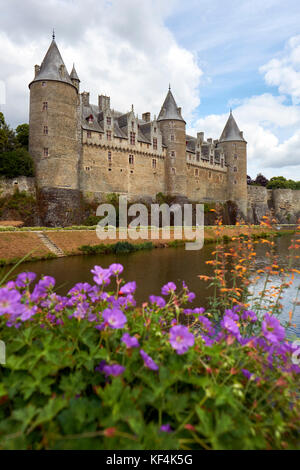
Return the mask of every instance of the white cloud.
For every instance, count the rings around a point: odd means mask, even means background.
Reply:
[[[246,99],[237,106],[233,111],[234,116],[240,129],[244,131],[244,136],[248,143],[248,173],[254,176],[259,172],[263,172],[268,177],[280,174],[295,179],[300,179],[300,108],[294,105],[286,105],[282,96],[276,97],[270,94],[264,94],[259,96],[255,96]],[[195,122],[190,130],[193,133],[200,129],[205,131],[207,137],[219,138],[228,118],[227,114],[220,115],[210,115]],[[287,131],[289,135],[292,128],[292,134],[281,143],[278,137],[278,133]]]
[[[261,73],[263,73],[267,84],[269,85],[278,87],[280,93],[290,95],[294,104],[300,104],[300,35],[291,38],[288,42],[285,51],[281,55],[281,57],[270,60],[269,62],[260,68]]]
[[[18,14],[13,36],[10,32],[10,15],[16,8],[16,1],[2,6],[7,12],[6,23],[0,24],[3,31],[0,37],[0,78],[6,82],[7,90],[7,102],[5,113],[9,122],[14,126],[20,122],[28,120],[28,84],[33,76],[33,66],[42,61],[50,42],[51,25],[58,23],[57,34],[57,42],[66,65],[69,71],[74,61],[81,81],[81,90],[91,91],[91,101],[97,104],[97,95],[103,93],[110,95],[112,108],[127,112],[134,103],[136,113],[150,111],[158,115],[170,82],[178,103],[184,108],[187,120],[200,102],[198,89],[202,72],[193,53],[178,44],[174,36],[165,25],[165,18],[174,3],[173,0],[167,3],[156,0],[114,0],[110,2],[103,0],[89,0],[83,2],[64,0],[53,0],[42,4],[34,0],[29,0],[32,18],[27,16],[27,21],[38,24],[40,20],[45,26],[45,18],[48,18],[49,27],[47,37],[40,35],[31,39],[26,36],[28,32]],[[22,43],[15,41],[18,34],[25,38]],[[69,11],[72,17],[66,16]],[[77,30],[78,36],[73,39]]]

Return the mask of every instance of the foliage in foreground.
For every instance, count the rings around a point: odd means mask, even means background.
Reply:
[[[124,268],[116,263],[106,270],[96,265],[93,271],[95,284],[79,283],[64,298],[53,291],[55,280],[47,275],[32,288],[34,273],[23,273],[0,289],[0,323],[1,339],[7,344],[7,364],[0,369],[0,448],[5,449],[294,449],[299,447],[299,367],[291,361],[295,348],[285,338],[285,330],[271,312],[278,313],[280,305],[274,300],[275,307],[263,302],[267,296],[267,286],[250,309],[246,302],[250,276],[247,271],[254,257],[252,241],[241,236],[235,251],[220,242],[217,246],[211,285],[215,286],[216,292],[209,311],[199,308],[187,308],[187,304],[196,298],[184,283],[181,289],[171,282],[162,287],[161,296],[150,296],[149,301],[137,309],[134,298],[135,282],[123,283],[119,276]],[[230,255],[232,259],[225,279],[225,266],[222,261]],[[235,252],[239,257],[234,267]],[[273,271],[278,268],[272,263]]]

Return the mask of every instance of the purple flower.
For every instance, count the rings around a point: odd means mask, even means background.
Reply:
[[[105,285],[110,283],[110,277],[112,274],[112,273],[109,269],[105,269],[101,267],[96,265],[91,271],[92,275],[93,273],[94,275],[93,279],[96,284],[101,285],[99,286]]]
[[[167,423],[167,424],[161,426],[160,429],[161,432],[165,432],[170,433],[172,432],[172,428],[171,428],[170,424]]]
[[[54,287],[56,282],[54,278],[50,276],[43,276],[43,278],[39,281],[39,285],[46,290]]]
[[[205,335],[201,335],[202,338],[205,343],[205,345],[210,347],[211,346],[215,343],[215,340],[210,337]]]
[[[229,318],[230,318],[235,321],[238,321],[239,319],[239,315],[236,313],[237,309],[235,307],[237,306],[233,307],[230,311],[230,309],[226,309],[225,311],[224,318],[225,316]]]
[[[122,342],[125,343],[127,348],[134,348],[139,347],[139,343],[136,337],[131,337],[128,333],[124,333],[121,339]]]
[[[125,367],[122,366],[118,364],[114,364],[112,365],[104,365],[103,367],[103,371],[107,377],[108,376],[111,375],[115,377],[120,375],[125,371]]]
[[[80,320],[84,318],[86,315],[89,309],[89,304],[86,302],[82,303],[80,303],[78,304],[76,309],[74,313],[74,317]]]
[[[0,291],[0,316],[4,314],[14,314],[17,308],[19,311],[22,306],[19,302],[21,298],[21,296],[19,292],[15,290],[10,290],[6,288],[1,288]]]
[[[149,299],[152,304],[156,304],[157,306],[161,308],[165,307],[166,303],[164,299],[162,297],[158,296],[151,295],[149,298]]]
[[[134,280],[133,282],[129,282],[122,286],[119,292],[119,295],[124,295],[124,294],[128,295],[129,294],[133,294],[135,292],[136,288],[136,283]]]
[[[31,283],[36,277],[36,274],[32,272],[25,272],[18,275],[15,283],[17,287],[21,288],[25,287]]]
[[[103,359],[95,369],[95,371],[102,372],[103,372],[104,366],[107,365],[107,362],[104,360]]]
[[[238,338],[239,336],[240,338],[240,333],[239,328],[237,324],[234,320],[230,314],[226,313],[220,323],[221,327],[231,334]]]
[[[140,355],[141,355],[144,361],[144,365],[148,368],[152,370],[158,370],[159,368],[158,366],[149,355],[145,353],[145,351],[141,349],[140,351]]]
[[[46,297],[47,295],[47,290],[53,288],[55,284],[55,279],[52,277],[48,276],[44,276],[35,286],[33,291],[31,295],[31,298],[32,302],[36,302]]]
[[[192,315],[193,313],[193,309],[184,309],[183,312],[185,315]]]
[[[176,288],[176,285],[172,282],[170,282],[168,283],[162,287],[161,291],[162,295],[169,295],[167,294],[171,293],[175,292]]]
[[[116,329],[123,328],[127,320],[126,316],[124,315],[122,311],[117,308],[112,308],[114,309],[105,309],[103,312],[103,318],[104,320],[111,328]]]
[[[276,343],[279,341],[283,340],[285,337],[285,330],[280,324],[279,320],[274,317],[269,315],[270,314],[266,314],[262,323],[262,332],[265,338],[272,343]]]
[[[194,336],[192,333],[190,333],[188,328],[184,326],[180,325],[175,325],[177,326],[173,326],[170,330],[170,343],[172,347],[176,350],[177,354],[183,354],[192,346],[193,346],[195,341]]]
[[[110,264],[109,270],[110,270],[112,274],[117,275],[123,272],[123,268],[124,269],[122,265],[120,264],[112,264],[111,266]]]
[[[199,316],[198,319],[201,325],[201,329],[207,334],[209,335],[213,335],[215,334],[215,330],[212,325],[211,321],[207,318],[203,316]]]
[[[199,314],[201,315],[205,312],[205,308],[201,307],[202,308],[197,308],[193,309],[193,313],[195,314]]]
[[[88,283],[77,283],[68,293],[68,295],[75,295],[89,293],[92,288],[90,284]]]
[[[188,302],[192,302],[196,297],[195,293],[191,292],[190,291],[187,295],[187,300]]]
[[[21,315],[19,319],[24,322],[25,321],[29,320],[30,318],[36,314],[38,307],[36,306],[29,308],[24,305],[24,310]]]
[[[250,380],[253,374],[251,373],[250,372],[250,371],[246,369],[242,369],[242,372],[245,377]]]
[[[124,306],[126,308],[130,306],[135,306],[136,304],[136,302],[132,294],[129,294],[124,297],[120,297],[117,299],[113,299],[113,303],[116,305],[120,306]]]
[[[242,319],[253,323],[257,321],[257,317],[255,313],[254,312],[249,310],[250,311],[244,311],[242,315]]]

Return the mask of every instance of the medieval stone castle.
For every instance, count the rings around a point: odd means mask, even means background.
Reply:
[[[203,202],[236,202],[242,214],[247,214],[247,144],[231,113],[219,140],[209,138],[205,140],[203,131],[195,137],[186,134],[186,126],[181,109],[176,103],[170,88],[157,118],[151,118],[150,112],[145,112],[140,120],[136,115],[133,108],[127,114],[112,109],[109,96],[99,95],[97,105],[91,104],[88,91],[80,93],[80,80],[74,67],[69,75],[54,38],[41,65],[36,65],[34,78],[30,85],[30,127],[29,150],[34,159],[36,167],[36,181],[44,213],[43,220],[51,224],[72,223],[74,216],[74,210],[82,199],[90,201],[103,201],[108,193],[127,195],[129,200],[154,200],[157,193],[169,195],[179,200]]]

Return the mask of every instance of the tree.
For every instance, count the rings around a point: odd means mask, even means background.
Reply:
[[[29,125],[25,123],[18,126],[17,125],[16,132],[16,138],[21,147],[26,148],[24,149],[28,150],[29,138]]]
[[[247,185],[251,185],[253,181],[252,182],[252,178],[248,175],[247,176]]]
[[[34,176],[34,164],[32,158],[25,148],[18,148],[17,149],[7,152],[0,153],[0,175],[9,178],[14,178],[20,176],[25,176],[30,177]]]
[[[16,146],[17,142],[14,131],[9,127],[5,121],[5,120],[4,116],[2,112],[0,112],[0,153],[9,151],[13,150]]]
[[[260,173],[259,173],[256,178],[254,182],[255,184],[266,187],[269,181],[265,176]]]

